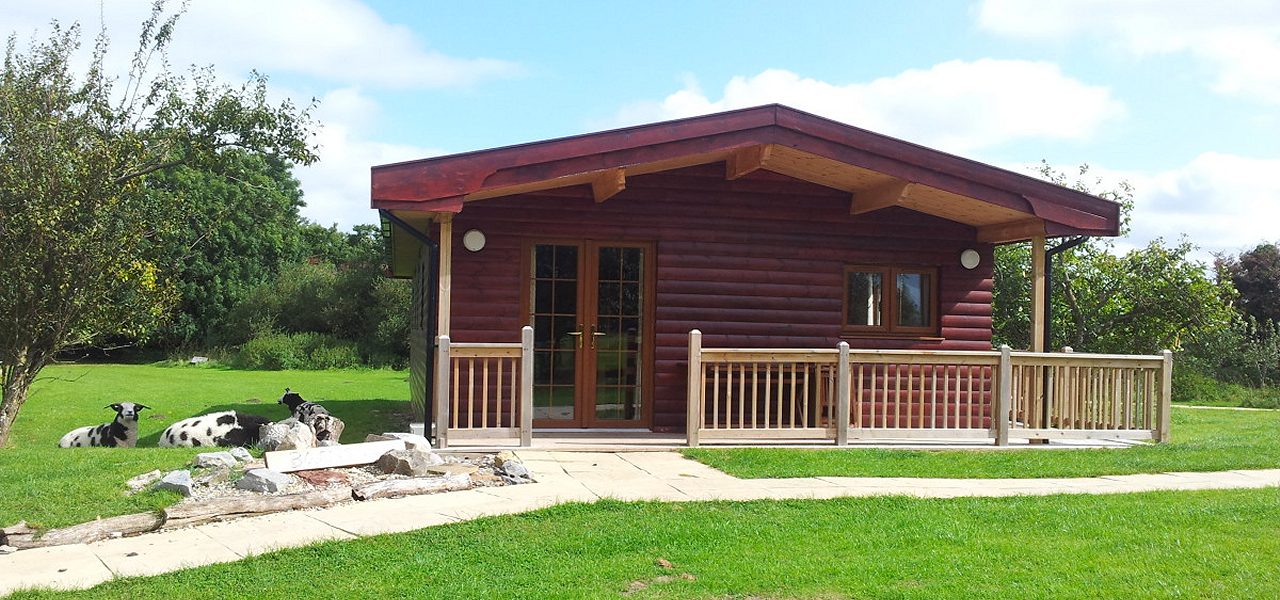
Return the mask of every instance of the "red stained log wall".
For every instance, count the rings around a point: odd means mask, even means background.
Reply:
[[[512,342],[527,319],[521,312],[521,245],[527,240],[643,241],[656,243],[656,304],[653,427],[659,431],[682,430],[685,419],[687,334],[693,327],[702,330],[704,347],[770,347],[831,348],[844,338],[855,348],[982,350],[991,349],[992,246],[975,242],[974,228],[904,209],[890,208],[862,215],[849,215],[850,194],[766,172],[757,172],[736,181],[725,181],[723,164],[628,178],[627,189],[598,205],[586,187],[468,203],[454,221],[451,337],[458,342]],[[938,267],[940,328],[937,339],[841,337],[844,266],[852,264],[889,264]],[[461,247],[462,233],[475,227],[486,233],[487,246],[473,254]],[[983,255],[981,265],[971,272],[959,266],[959,253],[973,247]]]

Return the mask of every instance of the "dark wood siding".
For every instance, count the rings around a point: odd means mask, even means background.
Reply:
[[[455,219],[451,336],[458,342],[515,342],[525,319],[520,313],[522,244],[528,240],[594,239],[655,242],[657,248],[654,401],[653,425],[656,430],[680,430],[684,424],[687,333],[700,328],[706,347],[833,347],[843,338],[856,348],[948,349],[990,349],[992,247],[975,242],[974,228],[894,207],[858,216],[849,215],[850,194],[761,171],[735,181],[725,181],[723,164],[627,178],[627,189],[602,204],[595,203],[586,187],[471,203]],[[840,337],[845,264],[888,264],[938,267],[940,329],[936,338]],[[461,235],[470,228],[482,229],[488,239],[484,250],[472,254],[461,247]],[[958,254],[965,248],[977,248],[984,260],[971,272],[959,266]]]

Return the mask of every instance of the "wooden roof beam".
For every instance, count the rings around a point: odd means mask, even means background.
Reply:
[[[910,192],[913,184],[906,181],[897,179],[863,190],[855,191],[850,207],[850,214],[858,215],[892,206],[898,206]]]
[[[767,144],[759,144],[737,150],[730,154],[726,161],[726,180],[736,180],[764,167],[770,158],[771,146]]]
[[[994,243],[1003,243],[1026,240],[1046,236],[1046,226],[1044,220],[1037,218],[977,227],[977,238],[979,242]]]
[[[626,182],[625,170],[622,168],[616,168],[607,170],[602,172],[591,181],[591,186],[593,197],[596,203],[602,203],[624,190]]]

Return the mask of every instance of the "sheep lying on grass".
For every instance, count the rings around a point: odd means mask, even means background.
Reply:
[[[237,446],[246,447],[256,444],[259,440],[261,427],[271,421],[264,417],[231,411],[224,411],[190,418],[173,423],[162,432],[158,446],[163,447]]]
[[[137,425],[139,411],[150,408],[140,403],[125,402],[112,404],[105,407],[115,410],[117,414],[116,418],[110,423],[93,426],[80,427],[69,432],[60,439],[59,446],[63,448],[93,446],[120,447],[135,447],[137,440]]]

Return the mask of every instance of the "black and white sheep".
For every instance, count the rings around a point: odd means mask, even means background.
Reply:
[[[330,423],[331,417],[330,412],[320,404],[304,400],[297,392],[292,392],[290,388],[285,388],[285,392],[278,402],[288,407],[294,419],[311,427],[316,435],[317,442],[322,442],[329,438],[332,427]]]
[[[137,440],[137,426],[139,411],[150,408],[140,403],[125,402],[112,404],[105,407],[116,411],[116,418],[110,423],[93,426],[80,427],[69,432],[60,439],[59,446],[63,448],[93,446],[118,447],[135,447]]]
[[[225,411],[189,418],[173,423],[162,432],[158,446],[163,447],[196,447],[207,446],[246,447],[256,444],[260,437],[260,428],[271,421],[264,417],[232,411]]]

